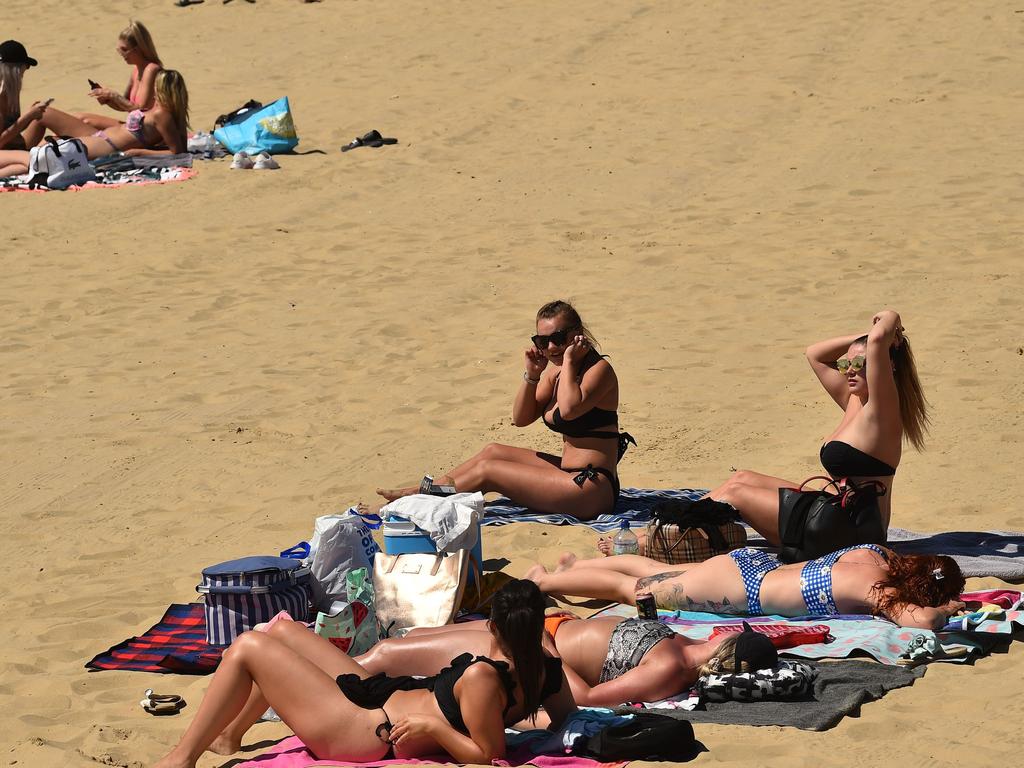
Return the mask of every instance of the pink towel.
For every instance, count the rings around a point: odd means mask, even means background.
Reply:
[[[996,604],[1005,609],[1010,609],[1021,600],[1022,595],[1021,591],[1002,589],[986,590],[966,592],[961,595],[961,599],[965,601],[978,601],[984,603],[991,603]]]
[[[431,759],[384,759],[367,763],[339,762],[318,760],[296,736],[285,739],[259,756],[236,765],[235,768],[307,768],[311,766],[351,766],[355,768],[365,768],[372,766],[437,764],[453,764],[448,755],[438,755]],[[526,748],[521,748],[509,754],[508,759],[493,762],[499,766],[519,766],[529,764],[543,768],[621,768],[626,762],[610,763],[602,763],[586,758],[572,756],[534,755]]]

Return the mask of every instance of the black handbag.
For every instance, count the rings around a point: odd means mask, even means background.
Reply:
[[[848,481],[842,482],[821,476],[809,478],[797,489],[779,488],[779,532],[781,543],[779,559],[785,564],[815,559],[825,554],[851,546],[863,544],[885,544],[887,532],[882,522],[878,499],[886,493],[886,487],[877,480],[861,484]],[[827,480],[827,484],[823,490],[804,491],[804,486],[815,479]],[[829,486],[835,488],[834,493],[828,491]]]
[[[702,747],[696,740],[691,723],[684,719],[640,711],[623,724],[606,726],[593,735],[579,737],[571,749],[573,755],[587,757],[603,762],[613,762],[637,760],[683,762],[693,759]]]

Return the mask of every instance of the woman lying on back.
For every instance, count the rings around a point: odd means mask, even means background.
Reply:
[[[810,615],[868,614],[884,617],[901,626],[938,629],[966,605],[957,599],[966,583],[957,562],[946,556],[924,555],[901,556],[885,548],[869,544],[836,551],[812,561],[782,565],[772,553],[745,547],[695,564],[669,565],[633,554],[573,561],[571,556],[563,556],[562,569],[551,573],[538,564],[526,574],[546,593],[583,596],[635,604],[637,594],[653,593],[659,608],[723,613],[770,614],[792,617]]]
[[[187,132],[189,117],[187,88],[181,74],[174,70],[164,70],[156,77],[156,105],[148,111],[137,110],[129,114],[127,123],[106,129],[96,130],[75,117],[50,107],[44,109],[38,122],[55,135],[81,138],[90,160],[119,152],[132,156],[177,154],[187,152]],[[23,170],[8,171],[8,175],[28,171],[29,151],[0,151],[0,169],[22,166]]]
[[[337,647],[296,622],[278,621],[266,632],[245,632],[227,649],[192,723],[188,727],[177,746],[157,764],[157,768],[190,768],[206,749],[222,754],[237,752],[243,736],[269,705],[320,760],[363,762],[397,758],[414,758],[446,752],[458,763],[488,764],[505,756],[505,727],[534,716],[542,703],[556,728],[575,708],[559,660],[546,656],[542,648],[544,599],[533,583],[517,579],[504,586],[495,596],[483,654],[473,657],[467,653],[449,660],[449,666],[424,679],[373,675]]]

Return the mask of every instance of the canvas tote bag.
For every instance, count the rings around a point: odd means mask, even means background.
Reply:
[[[433,627],[445,625],[452,622],[463,597],[472,558],[469,550],[463,549],[452,554],[410,553],[395,555],[378,554],[374,561],[373,584],[377,617],[381,638],[393,636],[400,630],[416,626]]]

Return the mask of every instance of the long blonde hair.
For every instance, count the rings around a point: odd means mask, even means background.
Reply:
[[[740,635],[736,633],[728,636],[721,641],[713,656],[698,669],[698,678],[713,674],[732,674],[740,672],[750,672],[755,671],[747,660],[740,661],[740,669],[736,668],[735,658],[736,652],[735,647]]]
[[[177,70],[162,70],[157,75],[155,82],[155,91],[156,101],[171,113],[177,128],[181,134],[186,134],[189,127],[189,96],[183,76]]]
[[[889,354],[894,370],[894,379],[898,394],[900,418],[903,429],[903,437],[919,451],[924,450],[924,439],[930,423],[929,405],[922,388],[917,372],[915,359],[908,339],[904,335],[899,346],[890,347]],[[869,337],[865,335],[853,342],[867,346]]]
[[[23,75],[28,66],[18,63],[6,63],[0,62],[0,118],[9,118],[20,112],[20,98],[22,87]]]
[[[163,65],[157,52],[151,35],[145,25],[138,21],[131,20],[128,26],[119,35],[119,40],[139,51],[146,61],[155,63],[162,67]]]

